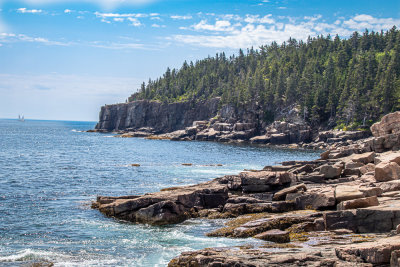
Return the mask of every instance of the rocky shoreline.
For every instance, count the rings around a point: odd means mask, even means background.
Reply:
[[[220,98],[216,97],[206,101],[194,102],[160,103],[162,102],[143,100],[104,106],[100,110],[99,121],[94,129],[87,132],[115,133],[117,137],[125,138],[136,137],[151,139],[166,139],[174,141],[189,141],[193,140],[238,143],[247,143],[263,145],[282,146],[293,148],[318,149],[325,149],[330,146],[344,146],[349,145],[358,140],[371,136],[370,130],[364,128],[353,131],[327,130],[312,128],[303,118],[297,106],[290,106],[280,112],[268,123],[266,111],[256,104],[240,107],[227,104],[221,106]]]
[[[266,166],[263,170],[243,172],[237,175],[224,176],[202,184],[164,189],[159,192],[137,196],[108,197],[99,196],[92,206],[108,216],[133,222],[160,225],[179,223],[191,218],[231,218],[224,227],[206,235],[211,236],[221,236],[233,238],[257,238],[265,241],[264,245],[227,248],[210,248],[192,252],[185,252],[170,262],[168,266],[354,266],[399,266],[400,260],[400,162],[400,111],[384,116],[380,122],[371,127],[372,137],[355,140],[339,140],[329,134],[324,141],[327,149],[318,160],[284,162],[277,166]],[[317,138],[323,139],[321,133]],[[326,141],[333,138],[332,143]]]

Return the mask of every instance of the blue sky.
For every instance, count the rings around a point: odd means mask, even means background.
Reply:
[[[229,55],[237,52],[239,48],[256,47],[276,41],[280,43],[291,37],[304,40],[309,36],[336,34],[346,38],[354,31],[390,29],[393,25],[400,26],[400,0],[335,0],[298,0],[204,1],[178,0],[165,1],[149,0],[20,0],[0,0],[0,118],[14,118],[21,114],[28,118],[70,120],[97,120],[100,105],[122,102],[137,89],[142,81],[159,77],[167,67],[179,68],[184,60],[193,61],[224,51]]]

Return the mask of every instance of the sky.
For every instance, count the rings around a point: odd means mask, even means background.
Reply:
[[[199,0],[46,0],[0,0],[0,118],[17,118],[19,113],[30,119],[97,121],[101,105],[123,102],[140,87],[141,82],[161,76],[167,68],[180,68],[185,60],[196,61],[223,51],[228,55],[237,53],[239,49],[254,48],[276,41],[281,43],[290,37],[302,40],[319,35],[337,35],[346,39],[355,31],[378,31],[400,26],[400,0],[277,0],[221,1]]]

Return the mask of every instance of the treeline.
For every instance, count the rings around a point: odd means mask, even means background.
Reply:
[[[140,90],[129,98],[129,101],[144,99],[172,102],[190,100],[202,100],[220,96],[223,103],[229,103],[237,105],[245,105],[251,102],[256,103],[265,109],[265,120],[272,120],[275,114],[286,107],[293,105],[298,105],[305,118],[314,125],[325,124],[331,126],[338,124],[356,126],[362,124],[370,124],[382,115],[400,109],[400,32],[394,27],[386,32],[354,32],[349,39],[341,39],[337,36],[321,36],[310,38],[305,42],[291,39],[279,45],[275,42],[270,45],[265,45],[257,49],[248,49],[246,53],[240,50],[238,55],[227,56],[223,53],[196,62],[184,63],[180,69],[168,69],[162,77],[142,84]]]

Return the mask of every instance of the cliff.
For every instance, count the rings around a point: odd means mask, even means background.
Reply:
[[[220,98],[214,98],[209,100],[197,103],[189,102],[163,103],[156,101],[142,100],[119,104],[107,105],[101,107],[98,124],[95,129],[108,131],[136,129],[147,127],[153,128],[156,133],[166,133],[185,128],[192,125],[193,121],[206,120],[217,115]]]

